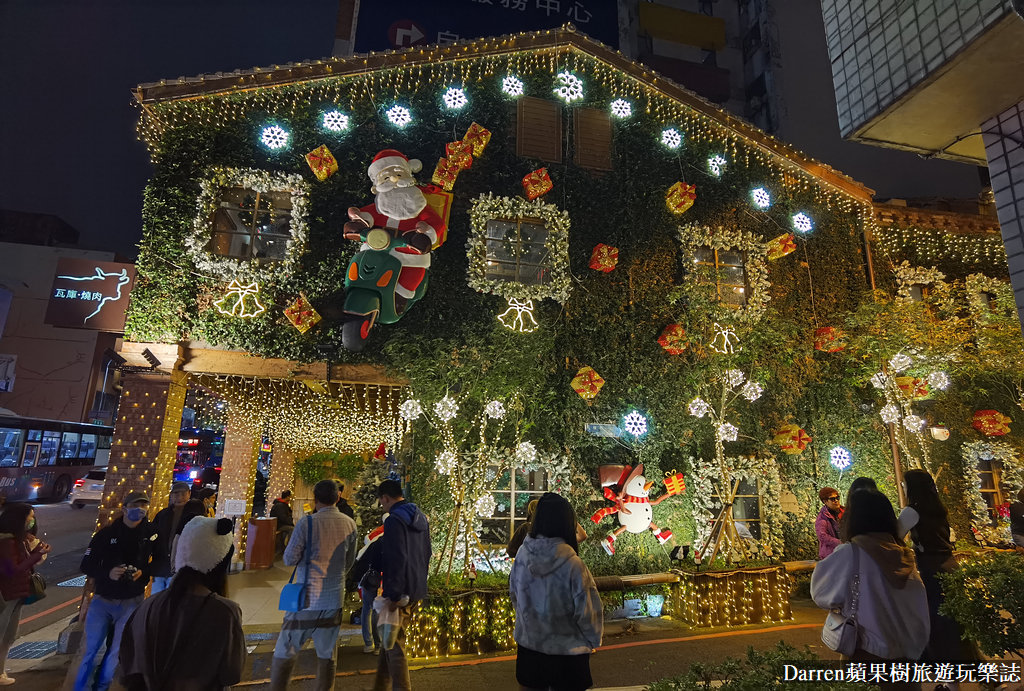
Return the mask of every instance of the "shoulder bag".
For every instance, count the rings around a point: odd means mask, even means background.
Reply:
[[[279,610],[287,612],[297,612],[303,610],[306,606],[309,572],[309,562],[312,549],[312,516],[307,516],[307,539],[304,551],[304,579],[302,583],[293,583],[297,570],[297,566],[293,571],[288,583],[282,588],[279,601]]]
[[[859,564],[859,549],[851,543],[854,557],[853,564],[853,578],[851,578],[849,616],[844,615],[841,608],[831,610],[828,614],[821,633],[822,642],[829,648],[847,657],[851,657],[857,647],[858,639],[858,626],[856,617],[859,601],[859,585],[860,581]]]
[[[23,604],[28,605],[43,599],[46,595],[45,589],[47,584],[42,574],[34,572],[30,575],[29,582],[29,595],[23,599]]]

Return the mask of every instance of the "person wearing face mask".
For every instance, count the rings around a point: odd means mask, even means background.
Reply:
[[[30,579],[34,568],[50,550],[50,546],[35,539],[35,545],[30,547],[31,530],[35,527],[34,510],[28,503],[8,504],[0,518],[0,686],[9,686],[16,680],[7,676],[5,670],[10,647],[17,637],[20,613],[24,599],[30,595]]]
[[[183,518],[185,506],[189,500],[190,488],[186,482],[174,482],[171,487],[169,495],[169,506],[159,511],[153,521],[157,536],[153,546],[152,579],[151,595],[155,595],[168,587],[173,573],[171,558],[171,548],[174,537],[179,534],[179,526],[183,525]]]
[[[143,600],[145,588],[150,578],[150,560],[153,541],[156,536],[146,516],[150,502],[146,493],[133,491],[124,498],[122,515],[94,535],[81,563],[81,571],[94,580],[95,592],[85,618],[85,649],[74,687],[76,691],[106,691],[112,683],[117,668],[120,642],[125,624],[132,613]],[[99,651],[107,643],[106,652],[100,658]]]

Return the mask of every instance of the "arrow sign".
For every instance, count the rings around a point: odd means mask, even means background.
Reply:
[[[393,47],[398,48],[413,46],[425,42],[425,32],[421,27],[411,20],[407,19],[403,19],[395,22],[389,27],[388,32],[389,39]]]

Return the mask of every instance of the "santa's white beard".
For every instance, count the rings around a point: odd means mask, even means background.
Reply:
[[[401,220],[415,218],[426,206],[426,199],[421,190],[414,185],[409,187],[398,187],[385,191],[378,188],[375,201],[378,212],[390,218]]]

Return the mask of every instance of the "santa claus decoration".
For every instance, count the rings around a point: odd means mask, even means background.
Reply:
[[[614,505],[598,510],[590,519],[596,524],[609,515],[618,515],[619,527],[602,540],[601,545],[610,556],[615,554],[614,542],[625,531],[636,534],[650,530],[661,545],[672,539],[672,532],[666,528],[661,528],[653,522],[653,506],[659,504],[665,499],[681,492],[684,487],[679,478],[673,476],[675,483],[667,493],[652,501],[648,497],[654,482],[645,480],[643,464],[638,464],[633,468],[624,465],[621,476],[603,489],[604,496]]]

